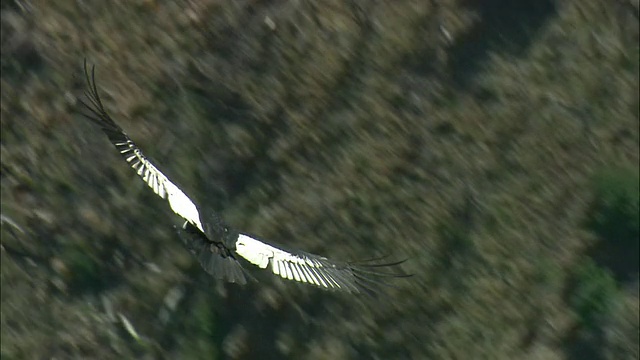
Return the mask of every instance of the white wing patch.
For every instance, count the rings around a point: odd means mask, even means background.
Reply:
[[[339,267],[333,264],[326,258],[303,254],[299,255],[290,253],[255,239],[244,234],[240,234],[236,242],[236,253],[251,263],[263,269],[269,268],[275,274],[285,279],[299,282],[312,284],[330,290],[342,290],[358,292],[353,274],[348,267]]]
[[[191,199],[174,184],[151,163],[142,153],[139,149],[128,137],[124,132],[121,132],[124,141],[112,141],[115,146],[125,159],[154,192],[162,198],[167,199],[171,208],[175,213],[196,226],[200,231],[205,232],[200,221],[200,216],[196,206]]]

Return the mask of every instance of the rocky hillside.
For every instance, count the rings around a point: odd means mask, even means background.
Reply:
[[[639,303],[638,297],[639,45],[638,0],[445,1],[229,1],[193,0],[75,1],[11,0],[2,2],[1,34],[1,355],[3,359],[123,359],[638,359]],[[415,276],[397,281],[377,298],[328,293],[254,272],[259,281],[244,287],[216,282],[199,267],[172,230],[180,219],[135,176],[99,130],[77,113],[84,86],[82,59],[96,65],[97,83],[108,111],[148,155],[204,209],[219,211],[238,229],[288,246],[339,259],[365,259],[384,254],[410,258],[401,268]]]

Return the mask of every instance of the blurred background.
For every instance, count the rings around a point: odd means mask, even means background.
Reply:
[[[1,194],[2,246],[1,355],[3,359],[95,358],[188,359],[638,359],[638,283],[639,41],[637,0],[437,1],[213,1],[80,1],[1,1]],[[292,247],[338,259],[363,259],[385,254],[411,258],[401,269],[416,276],[397,281],[377,299],[326,292],[254,273],[261,281],[244,287],[216,282],[199,267],[171,228],[180,220],[127,166],[99,129],[77,114],[84,85],[82,59],[96,65],[97,83],[107,110],[155,163],[205,210],[219,210],[235,228]]]

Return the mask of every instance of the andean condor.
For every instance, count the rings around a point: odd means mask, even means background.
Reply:
[[[300,251],[285,250],[282,246],[271,245],[246,234],[240,233],[227,226],[217,214],[211,214],[209,218],[203,218],[194,202],[149,161],[129,137],[114,121],[105,110],[98,93],[95,78],[95,65],[89,70],[85,59],[84,68],[87,87],[85,94],[87,102],[78,99],[90,113],[81,113],[100,127],[127,162],[158,196],[168,201],[171,209],[186,221],[178,233],[188,249],[197,259],[206,272],[218,279],[244,285],[251,276],[245,272],[237,258],[242,258],[262,269],[268,269],[274,274],[286,279],[317,286],[323,289],[345,291],[351,293],[374,293],[377,285],[386,284],[379,278],[386,277],[402,277],[408,275],[380,272],[376,268],[398,265],[404,261],[380,263],[379,259],[356,262],[342,262],[330,260],[324,257]]]

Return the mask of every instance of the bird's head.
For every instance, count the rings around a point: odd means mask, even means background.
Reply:
[[[213,212],[210,217],[208,221],[204,222],[204,227],[205,233],[208,238],[213,241],[217,241],[222,242],[229,248],[235,248],[235,243],[239,235],[239,232],[227,225],[219,214]]]

